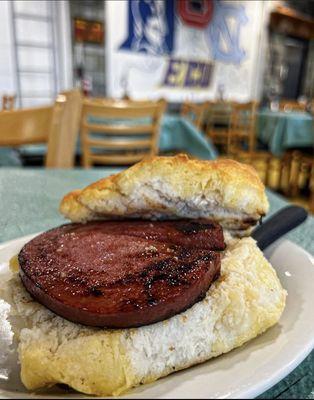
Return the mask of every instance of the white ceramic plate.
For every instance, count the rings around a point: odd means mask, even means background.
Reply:
[[[283,240],[268,248],[266,254],[275,268],[283,285],[288,292],[287,305],[283,315],[279,323],[262,335],[238,349],[205,363],[171,375],[152,384],[142,386],[128,393],[127,398],[251,398],[257,396],[265,391],[289,374],[310,352],[314,347],[314,320],[313,315],[314,293],[313,287],[314,277],[314,264],[313,257],[296,245],[287,240]],[[11,371],[8,379],[0,379],[0,398],[86,398],[86,396],[70,391],[66,391],[56,387],[38,394],[27,392],[19,380],[19,370],[14,354],[3,367]],[[17,253],[23,244],[33,236],[29,236],[0,245],[0,263],[5,263],[13,255]]]

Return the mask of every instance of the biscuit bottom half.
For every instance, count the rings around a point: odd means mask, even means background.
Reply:
[[[0,297],[10,304],[9,320],[19,343],[18,350],[21,367],[21,379],[27,389],[32,390],[52,386],[58,383],[66,384],[78,391],[99,396],[118,395],[138,385],[154,381],[171,373],[205,361],[234,349],[260,334],[278,322],[285,305],[286,292],[282,287],[275,272],[251,238],[244,238],[229,244],[222,258],[221,277],[212,284],[205,298],[186,311],[167,320],[151,325],[133,329],[111,330],[92,328],[73,323],[55,315],[30,297],[24,288],[17,273],[12,273],[12,277],[0,287]]]

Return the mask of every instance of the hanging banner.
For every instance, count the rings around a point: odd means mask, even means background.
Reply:
[[[232,64],[238,64],[242,62],[246,55],[245,51],[241,48],[240,37],[241,30],[248,21],[243,5],[236,5],[228,3],[218,3],[217,1],[215,8],[215,15],[212,21],[208,26],[206,35],[212,54],[213,59]]]
[[[245,57],[245,51],[241,49],[240,42],[240,33],[242,26],[246,24],[248,20],[246,16],[244,7],[237,4],[226,4],[222,1],[204,0],[176,0],[128,0],[128,33],[127,38],[118,49],[157,55],[172,54],[174,50],[175,34],[175,21],[179,16],[181,23],[194,29],[203,30],[208,47],[214,60],[237,64],[241,62]]]
[[[196,88],[204,89],[210,86],[212,73],[213,69],[213,64],[209,62],[202,62],[190,61],[175,59],[170,59],[169,62],[165,77],[163,82],[163,86],[182,88]]]
[[[120,50],[129,50],[135,52],[140,52],[157,55],[171,53],[173,49],[174,23],[174,0],[129,0],[128,5],[128,36],[125,42],[120,46]]]

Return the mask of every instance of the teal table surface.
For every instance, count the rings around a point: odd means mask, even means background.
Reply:
[[[173,115],[167,114],[162,118],[159,142],[159,149],[161,152],[178,151],[186,152],[197,158],[206,159],[213,159],[217,157],[217,152],[214,146],[190,121],[179,115]],[[21,160],[17,157],[17,153],[7,148],[0,148],[0,166],[21,166],[22,164]],[[22,155],[30,156],[35,155],[43,156],[46,154],[47,146],[38,144],[40,145],[28,145],[20,147],[20,151]],[[81,150],[78,143],[77,153],[80,154]],[[99,122],[103,123],[103,119]]]
[[[267,145],[270,150],[274,155],[278,156],[282,155],[284,151],[290,148],[303,147],[314,147],[314,125],[313,118],[309,113],[301,112],[291,112],[277,111],[263,110],[258,113],[257,124],[257,137],[262,143]]]
[[[22,166],[22,162],[19,154],[18,151],[9,147],[0,147],[0,167],[3,166]]]
[[[218,153],[210,140],[205,138],[203,134],[187,119],[178,115],[165,115],[162,121],[160,139],[159,147],[160,151],[181,150],[201,159],[213,159],[217,157]]]
[[[67,192],[76,188],[81,188],[96,180],[117,172],[122,169],[105,168],[86,170],[79,169],[69,170],[56,170],[8,168],[0,168],[0,243],[5,241],[51,228],[66,222],[58,211],[59,201]],[[261,396],[261,398],[314,398],[314,350],[296,369],[280,382]],[[314,218],[310,216],[306,222],[288,234],[287,237],[314,255]],[[271,206],[269,216],[287,204],[284,199],[269,191],[268,195]]]

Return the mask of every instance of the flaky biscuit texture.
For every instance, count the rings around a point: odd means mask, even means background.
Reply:
[[[189,218],[208,218],[216,220],[226,229],[249,235],[251,229],[268,210],[269,206],[264,187],[255,170],[249,166],[232,160],[223,160],[206,161],[190,159],[185,155],[179,155],[174,157],[154,157],[143,161],[120,173],[100,180],[88,186],[84,189],[72,192],[65,196],[60,205],[60,211],[67,218],[74,222],[84,222],[95,219],[136,218],[156,219]]]

